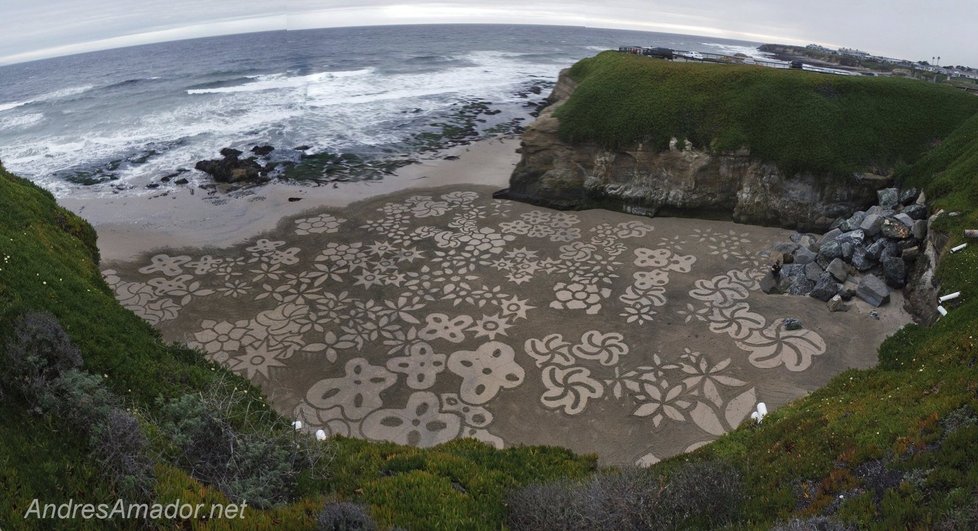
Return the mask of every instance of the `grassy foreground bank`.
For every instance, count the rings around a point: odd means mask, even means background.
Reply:
[[[695,453],[658,464],[647,473],[658,491],[663,477],[679,476],[688,464],[720,462],[741,478],[742,496],[732,497],[727,508],[736,528],[762,529],[793,518],[828,518],[837,523],[877,529],[921,528],[974,529],[978,523],[978,241],[964,252],[948,255],[947,249],[963,241],[961,230],[978,226],[978,98],[901,84],[891,91],[865,88],[864,102],[879,110],[917,94],[915,105],[942,116],[921,116],[928,124],[887,145],[859,144],[868,162],[904,160],[898,178],[926,190],[933,205],[961,215],[940,217],[935,227],[951,236],[939,273],[944,291],[963,291],[962,303],[931,328],[909,326],[881,346],[879,368],[843,373],[823,389],[770,415],[761,425],[747,425]],[[257,389],[184,347],[165,344],[150,326],[117,304],[99,274],[95,232],[83,221],[58,206],[50,194],[0,169],[0,349],[12,344],[23,316],[38,310],[53,313],[84,360],[80,370],[117,399],[147,438],[146,454],[152,463],[152,498],[164,504],[179,499],[189,503],[227,501],[227,496],[217,484],[196,479],[185,468],[166,412],[176,409],[182,397],[202,395],[231,386],[243,397],[229,414],[226,425],[243,433],[280,433],[288,421],[271,413]],[[314,528],[325,503],[341,500],[364,504],[382,527],[395,525],[410,529],[498,529],[513,521],[506,497],[523,485],[563,479],[573,483],[595,471],[595,459],[554,448],[516,448],[499,451],[473,441],[458,441],[426,450],[338,438],[328,443],[329,458],[297,472],[277,501],[235,523],[244,528]],[[0,528],[9,529],[48,527],[21,518],[32,500],[110,502],[127,490],[125,484],[107,476],[90,437],[68,419],[74,410],[42,407],[37,411],[7,383],[0,400]],[[583,90],[619,90],[614,97],[635,98],[630,62],[605,72],[623,78],[615,85]],[[675,106],[685,89],[691,109],[699,109],[707,80],[684,87],[680,79],[671,81]],[[226,521],[177,522],[161,520],[148,523],[161,528],[227,528]],[[58,526],[93,529],[141,527],[147,523],[73,521]],[[689,137],[696,145],[708,145],[715,126],[698,126],[692,112]],[[869,113],[851,115],[849,126],[876,132],[877,115]],[[561,507],[558,485],[536,504],[541,514]],[[811,145],[836,140],[838,123],[817,127]],[[850,80],[801,74],[811,85],[846,83]],[[734,67],[731,71],[745,83],[767,72]],[[597,136],[606,122],[602,114],[589,125]],[[192,430],[198,417],[183,416],[180,425]],[[619,114],[624,133],[639,126]],[[740,104],[768,105],[770,97]],[[277,447],[267,452],[269,462],[279,453]],[[616,62],[616,57],[601,55],[599,61]],[[701,525],[695,518],[679,525]]]
[[[568,101],[557,111],[562,139],[572,143],[594,142],[612,150],[641,143],[662,150],[667,148],[671,138],[690,141],[696,148],[724,152],[747,148],[759,160],[776,163],[788,175],[799,171],[820,174],[846,174],[878,168],[882,170],[910,163],[978,111],[978,99],[955,89],[912,80],[837,76],[753,66],[677,63],[614,52],[605,52],[574,64],[569,75],[579,84]]]

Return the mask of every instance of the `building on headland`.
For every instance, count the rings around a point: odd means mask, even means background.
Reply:
[[[825,54],[837,55],[840,53],[836,50],[834,50],[821,45],[815,44],[810,44],[805,47],[810,51]]]
[[[744,64],[783,69],[789,68],[829,74],[849,76],[872,76],[921,78],[921,74],[925,74],[926,78],[932,80],[940,76],[957,79],[978,81],[978,70],[960,66],[956,67],[951,66],[943,67],[925,62],[913,62],[908,60],[877,56],[856,49],[842,48],[837,51],[812,43],[804,48],[815,57],[811,63],[798,57],[789,60],[773,59],[764,59],[743,54],[729,55],[704,52],[676,50],[664,47],[622,46],[618,47],[618,52],[662,59],[713,63]],[[835,67],[835,60],[824,58],[825,53],[843,57],[840,67]],[[887,69],[876,66],[866,66],[865,60],[870,64],[874,62],[890,65]],[[926,76],[926,72],[936,76]],[[851,59],[847,64],[845,58]]]
[[[867,52],[856,49],[846,48],[841,48],[838,52],[842,55],[850,56],[860,58],[870,58],[871,54]]]
[[[619,46],[619,52],[623,53],[627,53],[637,55],[642,55],[644,48],[640,46]]]

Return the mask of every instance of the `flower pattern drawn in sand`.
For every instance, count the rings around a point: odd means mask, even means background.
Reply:
[[[640,425],[632,459],[644,463],[699,445],[737,426],[761,397],[748,376],[760,370],[805,371],[827,350],[824,340],[814,331],[785,331],[779,322],[753,310],[749,299],[758,288],[755,252],[746,235],[703,229],[687,234],[657,235],[654,220],[630,219],[620,222],[587,222],[577,213],[557,212],[492,199],[484,192],[461,190],[438,194],[413,194],[363,207],[301,216],[277,233],[205,255],[157,253],[138,264],[122,264],[103,273],[121,303],[161,329],[166,337],[184,340],[214,360],[262,385],[269,394],[283,384],[295,394],[282,412],[302,419],[309,429],[324,429],[327,433],[426,446],[470,436],[501,448],[512,430],[508,403],[530,390],[537,406],[521,405],[534,423],[586,421],[595,410],[616,411],[622,425]],[[726,342],[721,350],[659,349],[655,342],[656,327],[677,317],[683,326],[701,327]],[[702,271],[695,249],[742,269]],[[665,451],[657,438],[673,432],[673,426],[689,426]],[[669,298],[684,293],[689,295],[675,304]]]

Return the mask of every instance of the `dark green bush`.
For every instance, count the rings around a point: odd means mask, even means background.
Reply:
[[[23,398],[32,409],[38,407],[52,380],[58,378],[63,372],[81,367],[83,360],[80,352],[67,335],[56,318],[49,313],[32,312],[25,315],[18,320],[1,357],[4,368],[0,373],[0,380],[5,388],[12,390]]]
[[[89,434],[93,427],[104,421],[112,410],[118,406],[120,400],[104,386],[101,377],[72,368],[48,383],[38,400],[41,411],[50,415],[56,423],[78,433]]]
[[[319,531],[374,531],[378,528],[364,505],[347,502],[337,502],[335,503],[327,503],[318,517],[317,523]]]
[[[217,487],[233,500],[246,501],[253,507],[266,508],[296,497],[300,476],[307,472],[321,476],[324,462],[329,454],[329,446],[304,433],[297,432],[279,416],[269,410],[252,411],[242,415],[241,409],[248,400],[244,393],[226,383],[217,383],[205,393],[189,394],[161,404],[158,424],[168,440],[170,460],[190,473],[194,478]],[[237,417],[244,419],[236,424]]]
[[[553,482],[530,484],[511,493],[507,500],[507,525],[514,530],[537,530],[544,531],[551,530],[572,529],[571,525],[579,525],[584,519],[584,505],[581,499],[584,488],[583,484],[567,480]]]
[[[93,427],[91,437],[93,452],[103,474],[111,480],[121,495],[133,500],[149,500],[152,494],[153,482],[153,462],[149,449],[149,442],[141,429],[139,422],[133,415],[119,408],[112,408],[104,419]]]
[[[660,508],[665,514],[664,524],[675,525],[693,522],[710,527],[720,526],[735,520],[738,516],[745,501],[743,493],[745,488],[741,474],[730,464],[720,461],[695,461],[681,465],[671,476],[663,492]]]
[[[716,460],[681,464],[667,479],[647,469],[631,467],[597,474],[583,482],[559,482],[531,485],[513,492],[508,501],[508,523],[513,529],[538,530],[555,530],[577,529],[610,530],[626,529],[649,530],[684,528],[712,528],[731,523],[740,513],[744,502],[742,476],[730,465]]]
[[[975,490],[970,496],[970,502],[962,507],[947,512],[935,528],[940,531],[972,531],[978,528],[978,490]]]
[[[781,523],[775,526],[771,531],[849,531],[854,528],[825,517],[814,517],[803,519],[795,519]]]

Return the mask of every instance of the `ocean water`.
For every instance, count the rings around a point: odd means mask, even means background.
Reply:
[[[368,160],[409,159],[443,141],[446,126],[471,125],[480,136],[527,123],[536,103],[547,95],[560,70],[582,58],[619,45],[647,45],[708,52],[756,54],[757,44],[678,35],[570,27],[528,26],[448,25],[351,28],[262,33],[190,40],[105,51],[0,67],[0,159],[9,170],[32,180],[58,195],[149,194],[146,185],[202,159],[217,158],[221,147],[275,146],[274,158],[297,160],[296,146],[309,146],[305,154],[355,154]],[[194,170],[182,174],[196,184],[209,181],[206,175]]]

